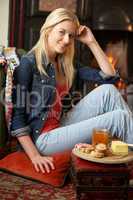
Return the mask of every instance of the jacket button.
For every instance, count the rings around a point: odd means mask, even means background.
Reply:
[[[52,74],[52,78],[55,78],[54,74],[53,76]]]
[[[37,133],[39,133],[39,130],[34,131]]]
[[[42,120],[44,121],[45,119],[43,116]]]
[[[42,78],[41,83],[44,83],[44,80]]]

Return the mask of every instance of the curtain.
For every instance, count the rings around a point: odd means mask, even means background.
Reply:
[[[5,108],[2,102],[0,100],[0,149],[5,147],[7,141],[8,133],[6,124],[5,115]],[[0,66],[0,97],[2,96],[4,87],[5,77],[5,73],[3,67]],[[3,99],[1,98],[0,98],[1,100]]]

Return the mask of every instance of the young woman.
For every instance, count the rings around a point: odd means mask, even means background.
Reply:
[[[40,31],[40,37],[37,43],[28,54],[22,57],[19,67],[16,68],[14,75],[14,82],[15,86],[13,92],[13,99],[14,105],[12,123],[11,127],[12,135],[16,137],[33,164],[37,172],[50,172],[50,170],[54,169],[54,164],[51,155],[56,152],[72,149],[76,143],[82,142],[91,143],[91,135],[94,128],[105,128],[109,130],[113,136],[116,136],[127,142],[133,143],[133,119],[132,114],[128,107],[115,87],[110,84],[100,86],[80,100],[81,101],[70,110],[66,117],[61,118],[62,108],[62,98],[67,94],[68,94],[72,84],[75,72],[73,64],[74,50],[74,41],[77,40],[87,45],[94,55],[99,65],[100,70],[93,73],[92,77],[96,80],[104,80],[109,77],[113,77],[117,74],[109,62],[93,35],[91,31],[88,27],[80,25],[76,16],[68,10],[63,8],[59,8],[50,13]],[[78,65],[74,67],[78,70],[78,77],[82,79],[86,78],[91,72],[89,68]]]

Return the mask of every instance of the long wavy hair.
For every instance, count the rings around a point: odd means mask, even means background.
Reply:
[[[49,60],[48,56],[47,43],[48,34],[53,27],[63,21],[68,20],[74,22],[78,29],[79,25],[79,22],[77,16],[73,13],[67,9],[63,8],[58,8],[51,12],[46,19],[45,22],[41,28],[40,33],[40,37],[38,41],[35,45],[35,46],[30,50],[35,52],[35,54],[37,66],[38,69],[41,74],[43,73],[43,74],[47,75],[47,74],[44,67],[42,65],[42,59],[43,55],[45,55],[47,60]],[[63,64],[64,71],[69,88],[71,87],[74,75],[74,68],[73,64],[74,54],[74,41],[73,41],[62,55],[61,58],[60,57],[58,58],[62,60]]]

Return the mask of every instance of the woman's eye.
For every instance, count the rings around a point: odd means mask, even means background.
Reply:
[[[69,38],[72,39],[74,38],[74,34],[69,34]]]
[[[60,35],[64,35],[65,33],[65,32],[61,30],[59,31]]]

